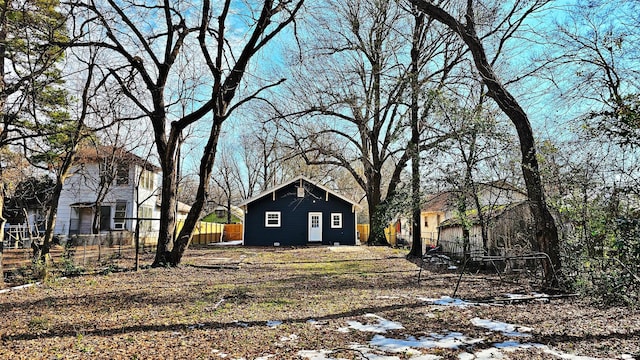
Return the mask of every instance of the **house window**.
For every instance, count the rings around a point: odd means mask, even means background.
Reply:
[[[101,206],[100,209],[100,230],[103,231],[110,231],[111,229],[110,225],[111,219],[111,206]]]
[[[119,185],[128,185],[129,183],[129,168],[127,163],[120,163],[117,165],[116,174],[116,184]]]
[[[424,218],[424,227],[427,228],[429,227],[428,222],[428,218],[426,215]]]
[[[125,229],[125,219],[124,219],[126,215],[126,202],[122,201],[118,201],[116,204],[114,216],[114,229],[118,230],[122,230]]]
[[[101,162],[99,166],[100,166],[100,182],[103,184],[108,185],[113,183],[115,172],[113,168],[113,164],[105,160],[105,161]]]
[[[125,221],[124,219],[127,213],[127,203],[123,201],[120,201],[116,202],[116,210],[114,214],[113,215],[113,228],[117,230],[124,230],[125,228]]]
[[[342,213],[332,213],[331,216],[331,228],[342,228]]]
[[[153,190],[154,186],[154,174],[152,171],[146,170],[143,169],[140,178],[140,186],[145,189],[149,190]]]
[[[150,206],[145,206],[147,205],[139,207],[138,212],[138,217],[140,218],[139,223],[140,231],[147,232],[151,231],[152,230],[152,226],[153,208]]]
[[[265,227],[280,227],[281,225],[281,212],[277,211],[269,211],[265,213]]]

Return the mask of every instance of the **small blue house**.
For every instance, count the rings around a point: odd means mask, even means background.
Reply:
[[[244,225],[243,244],[247,246],[295,246],[312,244],[339,245],[355,245],[357,238],[357,212],[358,204],[314,182],[303,176],[299,176],[293,180],[272,188],[238,205],[245,211]]]

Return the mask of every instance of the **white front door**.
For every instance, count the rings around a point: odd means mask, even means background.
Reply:
[[[308,242],[322,242],[322,212],[310,212],[308,219]]]

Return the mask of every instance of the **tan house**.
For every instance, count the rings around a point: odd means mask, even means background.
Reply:
[[[451,225],[459,223],[457,209],[457,193],[453,191],[445,191],[432,196],[423,204],[421,212],[421,235],[424,251],[428,245],[442,244],[446,242],[457,242],[461,236],[456,235],[458,230],[461,235],[461,230]],[[501,212],[510,204],[519,204],[527,199],[526,194],[515,186],[503,180],[478,185],[478,197],[484,213],[491,214],[489,218]],[[481,244],[480,228],[475,225],[472,231],[472,237],[477,237]],[[476,207],[473,203],[467,203],[468,212],[477,214]],[[443,233],[443,224],[447,230]]]
[[[444,221],[453,217],[455,212],[455,194],[452,192],[446,191],[448,192],[443,192],[429,198],[423,205],[421,209],[421,220],[420,229],[423,246],[432,245],[436,245],[438,238],[438,226]]]

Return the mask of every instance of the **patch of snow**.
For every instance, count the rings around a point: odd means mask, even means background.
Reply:
[[[459,360],[478,360],[501,359],[510,359],[506,356],[496,348],[490,348],[488,349],[484,349],[473,354],[464,352],[459,354],[458,357]]]
[[[30,283],[17,286],[6,289],[0,290],[0,294],[5,293],[12,291],[22,290],[23,289],[34,286],[38,286],[41,285],[41,282],[38,282],[34,283]]]
[[[543,351],[544,353],[552,355],[557,357],[561,359],[570,360],[600,360],[600,358],[596,358],[592,357],[575,355],[574,354],[570,354],[555,350],[552,349],[547,346],[539,344],[539,346]]]
[[[245,328],[249,326],[250,325],[244,322],[241,322],[236,320],[236,321],[233,322],[238,326]]]
[[[328,322],[323,320],[324,321],[320,321],[313,319],[308,319],[306,322],[311,325],[312,325],[317,328],[321,328],[323,325],[327,325]],[[348,328],[347,330],[346,328],[346,332],[349,332]]]
[[[481,319],[476,317],[476,318],[471,319],[472,324],[476,326],[488,329],[492,331],[501,332],[504,336],[519,337],[528,337],[532,335],[526,333],[524,332],[530,332],[534,329],[528,327],[520,326],[497,321],[491,320]]]
[[[295,334],[290,334],[289,336],[281,337],[280,340],[282,342],[290,341],[294,341],[298,339],[298,336]]]
[[[216,246],[237,246],[242,245],[242,240],[239,240],[235,241],[230,241],[214,243],[211,245]]]
[[[434,348],[457,349],[461,346],[466,345],[470,345],[482,342],[482,339],[474,339],[457,332],[452,332],[446,335],[433,334],[429,337],[422,337],[418,339],[412,336],[408,336],[405,340],[387,338],[381,335],[376,335],[370,342],[371,345],[389,352],[405,352],[410,348]]]
[[[521,349],[528,349],[532,347],[540,347],[540,345],[539,344],[531,343],[521,343],[517,341],[504,341],[506,342],[492,344],[494,347],[502,350],[511,352],[514,351]]]
[[[383,318],[377,315],[373,314],[366,314],[365,317],[371,317],[376,319],[376,324],[363,324],[357,321],[348,321],[349,328],[361,331],[365,332],[384,333],[390,330],[404,329],[404,327],[400,324]],[[348,333],[348,328],[347,328],[341,328],[337,330],[340,332],[345,332],[344,329],[347,329]]]
[[[570,360],[601,360],[601,359],[592,357],[575,355],[566,353],[549,348],[548,346],[537,343],[521,343],[517,341],[505,341],[507,342],[493,344],[493,347],[479,351],[473,354],[467,353],[461,353],[458,357],[459,360],[470,360],[474,359],[478,360],[493,359],[498,359],[509,358],[504,355],[505,352],[514,352],[527,349],[536,348],[545,353],[561,359]]]
[[[392,356],[381,353],[377,350],[361,344],[352,344],[348,348],[359,354],[361,358],[371,360],[402,360],[397,356]],[[336,358],[331,356],[335,351],[321,349],[323,350],[303,350],[296,353],[300,357],[312,360],[347,360],[344,358]],[[403,354],[403,359],[420,360],[438,360],[443,358],[439,356],[428,354],[422,354],[416,350],[411,351],[411,352]]]
[[[332,246],[328,247],[328,249],[333,252],[355,252],[362,251],[362,248],[357,246]]]
[[[458,268],[457,266],[453,265],[450,266],[446,269],[451,270],[457,270]]]
[[[516,299],[514,300],[525,298],[533,297],[538,298],[543,297],[547,297],[550,295],[542,293],[533,292],[529,294],[518,294],[508,293],[504,295],[509,299]]]
[[[439,299],[418,297],[418,300],[434,304],[434,305],[449,306],[466,307],[475,305],[475,304],[467,302],[461,299],[456,298],[452,298],[448,296],[443,296]]]
[[[269,328],[274,328],[282,324],[282,321],[274,320],[270,320],[266,322],[266,326],[271,327]]]
[[[225,358],[229,356],[229,355],[217,349],[214,349],[213,351],[212,349],[212,353],[216,355],[221,358]]]
[[[274,356],[276,355],[268,354],[270,355],[266,355],[259,357],[258,357],[253,360],[266,360],[272,358],[276,357]]]
[[[533,292],[529,294],[517,294],[509,293],[505,294],[506,298],[511,300],[528,299],[532,298],[536,301],[543,302],[549,302],[549,295],[544,293],[541,293]]]
[[[382,354],[366,346],[357,344],[352,344],[349,348],[359,353],[362,359],[373,360],[402,360],[396,356],[391,356],[384,354]]]
[[[297,353],[298,356],[312,360],[330,360],[335,359],[327,356],[333,353],[333,351],[329,350],[302,350]]]

